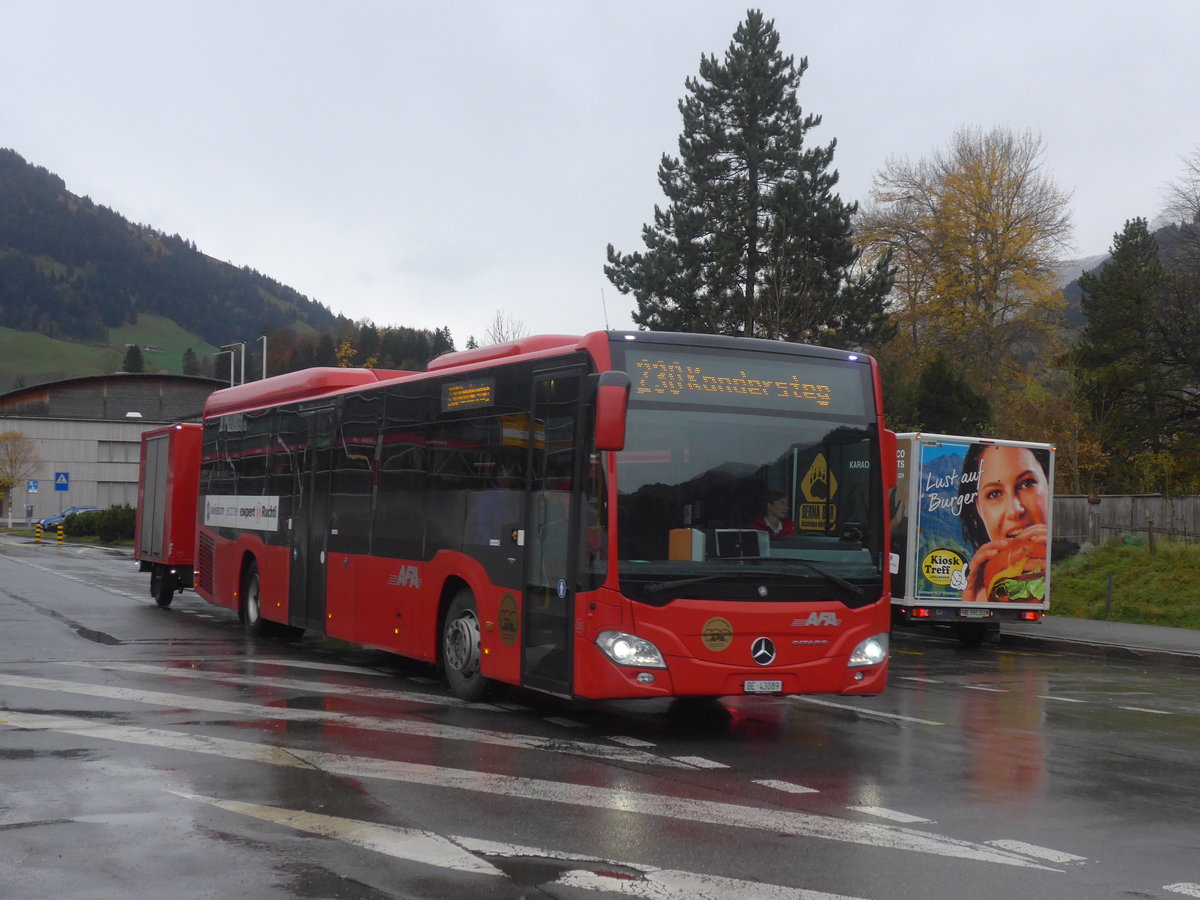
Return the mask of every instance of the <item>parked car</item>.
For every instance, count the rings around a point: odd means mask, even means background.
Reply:
[[[93,511],[98,511],[99,507],[87,506],[74,506],[65,509],[60,513],[39,519],[39,523],[44,531],[55,529],[60,523],[64,521],[66,516],[72,514]]]

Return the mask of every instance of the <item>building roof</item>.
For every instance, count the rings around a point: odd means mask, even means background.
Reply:
[[[166,423],[200,419],[205,401],[212,392],[226,385],[225,381],[211,378],[160,373],[122,373],[78,377],[19,388],[0,395],[0,417],[119,421],[135,420]]]

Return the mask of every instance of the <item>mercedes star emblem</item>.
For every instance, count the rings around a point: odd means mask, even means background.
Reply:
[[[754,661],[760,665],[765,666],[773,662],[776,656],[776,649],[771,639],[764,637],[760,637],[753,642],[751,649],[751,654]]]

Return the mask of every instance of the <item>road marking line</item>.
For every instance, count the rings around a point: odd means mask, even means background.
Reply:
[[[120,725],[69,717],[0,711],[0,724],[31,730],[51,730],[84,738],[135,744],[294,768],[316,769],[330,775],[387,780],[444,790],[453,789],[520,799],[664,818],[699,825],[740,828],[1054,872],[1064,871],[1001,849],[897,826],[860,822],[795,811],[753,807],[733,803],[636,792],[623,788],[608,788],[374,758],[319,752],[297,747],[266,746],[239,740]]]
[[[1200,898],[1200,884],[1192,883],[1179,883],[1175,884],[1163,886],[1165,890],[1191,897],[1195,897]]]
[[[908,814],[880,807],[870,806],[851,806],[847,808],[855,811],[904,824],[925,823],[933,824],[934,820]]]
[[[619,735],[607,736],[608,740],[630,747],[641,748],[649,748],[657,746],[654,743],[629,736]]]
[[[1141,712],[1151,714],[1169,716],[1174,714],[1169,711],[1160,710],[1130,706],[1120,706],[1119,709],[1130,711]]]
[[[935,726],[944,726],[942,722],[911,717],[897,714],[871,710],[849,704],[838,703],[809,696],[793,696],[789,699],[805,703],[856,712],[864,716]]]
[[[607,892],[651,900],[694,900],[700,898],[739,900],[855,900],[846,896],[747,881],[738,879],[673,870],[661,869],[647,871],[641,880],[577,870],[562,874],[552,885]]]
[[[228,811],[336,840],[401,859],[424,863],[440,868],[495,877],[506,877],[502,871],[454,842],[432,832],[248,803],[168,790],[168,792],[185,799],[201,802]]]
[[[281,658],[256,656],[252,657],[242,657],[241,661],[257,666],[266,665],[350,674],[358,674],[375,677],[393,677],[388,673],[357,666],[322,662],[318,662]],[[409,680],[417,681],[416,677]]]
[[[819,793],[818,789],[808,787],[784,781],[771,779],[765,779],[761,780],[755,780],[753,783],[766,787],[786,792],[799,794],[810,793]]]
[[[700,768],[714,769],[721,768],[729,768],[728,765],[700,757],[690,756],[676,756],[671,758],[683,764]]]
[[[927,684],[941,684],[946,683],[941,680],[920,676],[903,676],[899,679],[909,681]]]
[[[580,728],[584,727],[583,723],[571,719],[560,717],[544,717],[544,721],[561,727],[572,728]]]
[[[594,758],[612,762],[683,768],[686,764],[635,749],[625,749],[577,741],[530,736],[421,721],[357,716],[330,710],[290,708],[237,701],[226,701],[166,692],[0,674],[0,685],[104,698],[164,707],[290,721],[336,722],[340,725],[363,730],[484,744]]]
[[[855,900],[845,896],[678,870],[663,869],[627,862],[456,836],[443,837],[431,832],[179,792],[168,791],[177,796],[250,817],[337,840],[397,858],[466,873],[506,877],[503,871],[481,857],[520,858],[580,864],[540,887],[557,886],[604,891],[653,900],[688,900],[699,897],[763,900]],[[612,874],[613,870],[624,870],[620,876]]]
[[[1090,702],[1082,699],[1048,695],[1038,695],[1039,699],[1043,699],[1070,703],[1085,704]]]
[[[133,594],[121,589],[111,587],[66,573],[59,568],[39,564],[28,559],[15,557],[6,557],[7,560],[23,565],[93,588],[147,605],[152,605],[154,602],[147,591],[146,595]]]
[[[1088,858],[1015,840],[996,840],[985,842],[990,846],[1060,864],[1075,864],[1087,862]]]
[[[961,686],[965,689],[988,692],[1001,693],[1008,693],[1008,689],[1003,689],[980,685],[973,685],[965,684]]]
[[[147,674],[165,678],[216,681],[250,686],[273,687],[289,690],[312,691],[316,689],[330,695],[390,699],[427,705],[464,706],[495,711],[496,707],[490,704],[470,704],[449,695],[423,693],[390,689],[348,685],[327,684],[265,676],[251,676],[215,670],[196,669],[171,666],[158,666],[135,663],[64,661],[63,665]]]

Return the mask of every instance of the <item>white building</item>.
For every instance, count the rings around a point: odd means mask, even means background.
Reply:
[[[215,390],[228,386],[225,381],[199,377],[165,374],[116,373],[111,375],[81,377],[20,388],[0,396],[0,432],[17,431],[33,442],[40,461],[28,480],[15,486],[0,515],[7,516],[10,510],[14,519],[39,519],[73,506],[136,505],[140,443],[142,432],[172,422],[199,421],[205,400]]]

